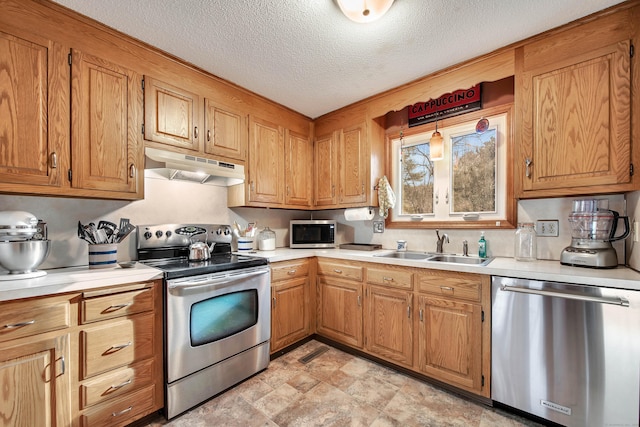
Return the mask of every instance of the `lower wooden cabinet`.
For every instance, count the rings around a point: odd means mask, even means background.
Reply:
[[[342,281],[330,278],[320,277],[318,281],[318,308],[317,329],[318,333],[338,341],[361,349],[363,344],[362,315],[362,284]]]
[[[309,260],[305,259],[300,261],[284,262],[272,264],[272,284],[271,293],[272,297],[271,324],[271,353],[277,351],[310,335],[311,331],[311,298],[309,272]]]

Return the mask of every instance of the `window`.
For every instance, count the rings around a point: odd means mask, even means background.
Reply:
[[[391,137],[391,163],[390,180],[397,197],[396,207],[392,209],[388,222],[388,227],[419,228],[449,227],[454,228],[512,228],[515,209],[512,186],[508,182],[511,137],[511,109],[509,105],[479,111],[440,121],[437,126],[444,139],[444,160],[431,161],[429,140],[436,124],[412,128]],[[489,126],[483,133],[476,132],[476,125],[481,118],[488,118]]]

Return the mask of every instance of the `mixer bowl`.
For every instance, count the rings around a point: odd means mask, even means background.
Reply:
[[[38,266],[44,262],[50,253],[51,245],[51,240],[26,240],[24,241],[0,241],[0,267],[9,270],[9,274],[16,274],[31,273],[36,271]]]

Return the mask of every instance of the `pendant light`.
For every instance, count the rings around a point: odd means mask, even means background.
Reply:
[[[430,139],[429,143],[430,147],[430,157],[432,161],[442,160],[444,157],[444,141],[442,135],[438,131],[438,126],[437,111],[436,113],[436,128]]]
[[[351,20],[358,23],[366,23],[374,21],[378,19],[386,13],[391,6],[394,0],[336,0],[337,3],[344,15]]]

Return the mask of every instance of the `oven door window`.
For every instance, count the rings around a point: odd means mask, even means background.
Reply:
[[[233,335],[254,326],[258,320],[258,294],[256,288],[222,295],[198,302],[191,306],[190,329],[191,345],[195,347],[217,341]]]

